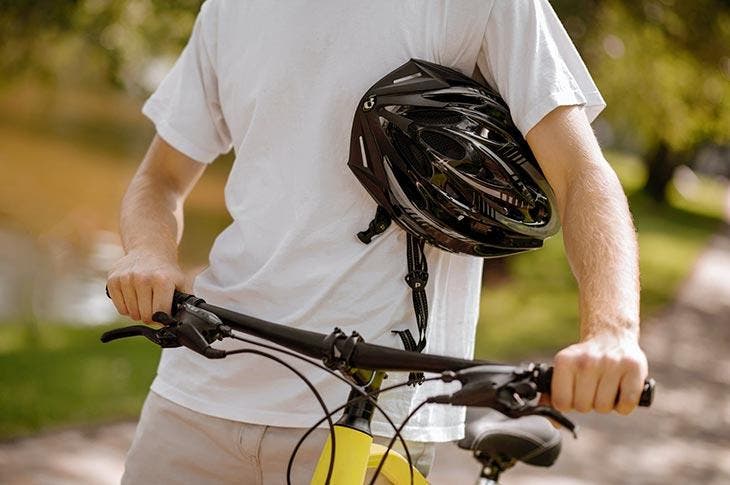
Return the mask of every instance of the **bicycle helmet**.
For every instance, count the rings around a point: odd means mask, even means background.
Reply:
[[[482,257],[498,257],[541,247],[544,239],[556,233],[559,227],[554,195],[525,140],[512,121],[508,107],[496,91],[452,69],[421,60],[412,59],[374,84],[360,100],[353,122],[348,165],[379,206],[408,233],[444,250]],[[365,243],[383,227],[382,221],[388,218],[381,211],[370,231],[358,234]]]

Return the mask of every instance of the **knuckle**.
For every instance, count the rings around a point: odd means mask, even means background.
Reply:
[[[167,272],[160,270],[155,270],[149,275],[152,282],[157,286],[161,286],[166,285],[170,278]]]
[[[621,358],[615,355],[606,355],[602,357],[602,363],[605,367],[609,368],[613,368],[617,367],[621,364],[622,360]]]
[[[128,287],[132,286],[133,281],[132,276],[130,273],[124,273],[118,276],[119,281],[122,286]]]
[[[554,367],[565,367],[569,366],[573,359],[572,354],[566,351],[562,351],[555,355],[554,362]]]
[[[587,370],[596,367],[597,363],[597,359],[595,355],[589,353],[585,353],[578,356],[575,360],[576,367],[581,370]]]
[[[108,275],[107,280],[107,287],[111,289],[116,288],[119,286],[120,282],[119,277],[116,273],[112,272],[111,271]]]
[[[152,280],[149,274],[145,273],[135,273],[133,276],[133,281],[136,286],[147,286],[151,285],[152,281]]]
[[[642,363],[638,359],[634,358],[627,358],[623,360],[623,364],[628,371],[634,373],[639,373],[642,369]]]

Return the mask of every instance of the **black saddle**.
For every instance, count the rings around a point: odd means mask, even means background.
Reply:
[[[468,409],[465,438],[458,442],[459,447],[473,451],[477,455],[485,455],[501,462],[510,462],[519,461],[532,465],[548,467],[552,465],[558,457],[561,447],[561,435],[546,418],[538,416],[528,416],[512,419],[492,409],[482,409],[476,410]]]

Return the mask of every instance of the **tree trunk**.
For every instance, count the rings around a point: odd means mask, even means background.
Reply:
[[[667,198],[666,191],[667,187],[671,181],[674,173],[675,168],[679,165],[681,158],[677,153],[671,151],[670,147],[664,142],[660,142],[654,151],[649,156],[647,162],[648,176],[643,191],[653,199],[660,203],[665,203]]]

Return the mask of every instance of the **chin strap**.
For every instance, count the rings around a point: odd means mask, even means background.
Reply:
[[[426,345],[426,334],[428,318],[428,305],[425,289],[428,279],[428,268],[424,250],[424,240],[407,233],[407,265],[408,271],[405,277],[405,281],[411,289],[414,309],[418,331],[418,341],[416,341],[410,329],[398,330],[391,331],[399,336],[405,350],[416,352],[422,352]],[[373,238],[386,230],[391,222],[391,217],[382,207],[378,206],[375,217],[369,225],[368,229],[357,234],[359,239],[366,244],[370,243]],[[410,372],[409,377],[409,384],[414,385],[422,383],[425,377],[422,372]]]

